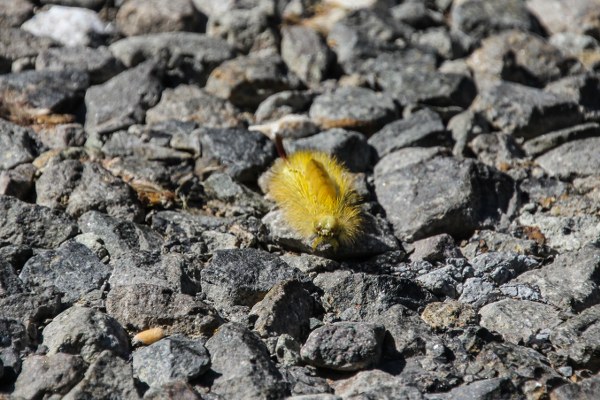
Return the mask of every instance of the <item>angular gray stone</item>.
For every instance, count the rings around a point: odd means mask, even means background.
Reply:
[[[65,70],[61,71],[27,71],[0,75],[0,91],[4,109],[15,118],[26,120],[54,113],[75,113],[84,94],[89,85],[89,79],[87,73],[74,70]]]
[[[264,100],[272,94],[285,90],[296,89],[299,85],[298,77],[288,71],[287,67],[279,56],[241,56],[224,62],[212,71],[206,83],[206,91],[230,102],[237,106],[249,108],[255,108]]]
[[[125,358],[129,351],[129,342],[127,334],[121,325],[112,317],[99,311],[88,308],[75,306],[67,309],[52,320],[43,330],[43,343],[48,349],[48,354],[64,353],[80,355],[86,362],[91,363],[101,357],[102,350],[108,350]]]
[[[0,196],[0,221],[4,221],[0,226],[0,241],[9,243],[15,245],[20,245],[24,244],[29,246],[43,248],[57,248],[61,243],[74,236],[78,233],[78,228],[74,221],[67,215],[59,211],[36,205],[28,204],[10,196]]]
[[[265,122],[279,119],[288,115],[302,113],[308,109],[315,95],[312,91],[283,91],[274,94],[265,99],[258,107],[254,114],[256,122]]]
[[[201,341],[189,339],[183,336],[175,335],[160,340],[146,347],[144,347],[133,352],[133,363],[132,363],[134,374],[139,380],[147,384],[151,387],[161,386],[171,381],[178,380],[188,381],[197,378],[209,369],[210,360],[210,356]]]
[[[17,71],[28,66],[30,67],[34,64],[34,60],[38,53],[50,47],[56,46],[59,44],[47,37],[37,37],[28,32],[21,29],[13,28],[5,28],[0,31],[0,71],[7,73],[13,70]]]
[[[568,310],[581,311],[600,302],[599,272],[600,264],[600,249],[593,246],[587,246],[577,251],[565,252],[557,256],[552,263],[547,265],[540,269],[527,272],[516,278],[516,282],[533,284],[539,288],[544,299],[549,303],[557,307]]]
[[[392,224],[397,237],[404,240],[414,240],[435,234],[444,233],[461,236],[467,235],[476,229],[500,220],[502,213],[508,212],[514,192],[512,179],[486,166],[469,160],[461,161],[447,157],[437,157],[430,160],[404,166],[403,152],[395,152],[383,158],[375,167],[375,189],[380,203],[386,211],[387,218]]]
[[[353,376],[340,382],[335,389],[335,393],[345,399],[362,398],[394,399],[423,400],[424,398],[419,389],[411,385],[407,385],[403,380],[391,374],[377,369],[359,372]]]
[[[97,84],[102,83],[121,72],[122,68],[110,51],[105,47],[92,48],[79,46],[81,47],[65,47],[51,48],[41,51],[36,59],[35,64],[36,70],[50,70],[54,71],[69,70],[78,70],[87,72],[91,84]]]
[[[495,128],[518,137],[529,139],[551,131],[574,125],[581,121],[582,116],[575,102],[563,95],[558,95],[515,83],[505,82],[499,82],[486,87],[481,91],[473,106],[475,111],[481,112]]]
[[[116,25],[120,32],[127,36],[134,36],[152,33],[178,31],[198,31],[202,28],[200,15],[193,6],[191,0],[176,0],[172,1],[167,4],[160,0],[129,0],[122,5],[119,9],[116,16]]]
[[[63,353],[57,353],[48,356],[38,355],[32,355],[24,359],[21,373],[15,383],[15,389],[12,395],[18,398],[36,399],[54,395],[64,395],[83,378],[86,368],[86,364],[80,356]]]
[[[456,245],[453,238],[447,234],[441,234],[417,241],[413,243],[414,249],[410,256],[411,261],[425,260],[423,261],[434,262],[443,261],[447,258],[461,258],[462,254]]]
[[[254,330],[263,337],[276,336],[286,334],[299,341],[303,340],[308,334],[310,327],[310,318],[313,316],[315,308],[314,300],[306,289],[304,289],[301,283],[294,280],[279,283],[272,287],[261,301],[255,304],[250,311],[250,315],[256,317],[254,324]]]
[[[310,108],[309,115],[311,119],[323,129],[342,128],[367,133],[373,133],[396,117],[396,107],[392,99],[384,94],[365,88],[347,86],[338,88],[332,92],[326,93],[316,97]]]
[[[596,305],[582,311],[553,329],[550,335],[550,339],[558,354],[566,358],[569,365],[579,368],[587,368],[595,370],[600,366],[600,360],[597,358],[600,353],[600,306]]]
[[[428,109],[424,109],[413,114],[408,118],[392,122],[388,124],[369,138],[368,143],[375,148],[380,158],[382,158],[388,154],[405,147],[426,147],[434,145],[442,145],[448,142],[449,136],[441,119],[438,114]]]
[[[237,398],[272,399],[285,397],[288,392],[288,388],[281,375],[270,358],[267,349],[258,337],[250,331],[235,323],[228,323],[219,328],[216,332],[205,344],[211,355],[211,371],[205,375],[215,375],[211,387],[211,391],[226,398]]]
[[[0,0],[0,7],[0,27],[4,29],[14,27],[18,27],[32,15],[34,6],[29,0]]]
[[[388,275],[371,275],[363,273],[355,273],[345,270],[321,273],[312,282],[323,291],[321,302],[325,310],[332,313],[338,318],[342,320],[369,322],[396,304],[400,304],[413,310],[417,309],[434,300],[433,295],[422,288],[412,281]]]
[[[500,399],[511,400],[517,400],[521,398],[521,394],[516,386],[508,378],[490,378],[469,383],[455,388],[446,393],[427,394],[427,400],[451,400],[455,399],[484,400]]]
[[[547,152],[565,143],[589,138],[590,137],[596,137],[600,136],[600,124],[594,122],[590,122],[548,133],[537,137],[526,142],[522,146],[527,155],[535,157]]]
[[[364,323],[340,322],[318,328],[311,332],[306,342],[301,348],[301,355],[305,361],[314,366],[341,371],[355,371],[375,365],[380,361],[385,330],[384,326]]]
[[[497,332],[503,336],[504,340],[516,344],[526,344],[537,335],[540,331],[547,330],[551,330],[557,326],[562,322],[559,311],[555,307],[544,304],[520,300],[507,299],[486,305],[479,310],[479,314],[481,318],[480,325],[488,330]]]
[[[490,251],[476,256],[470,260],[473,270],[474,277],[488,277],[499,285],[507,282],[519,275],[527,271],[533,270],[539,267],[540,263],[536,258],[511,252],[500,252]]]
[[[449,301],[429,303],[421,315],[421,319],[435,331],[442,331],[457,328],[465,328],[470,325],[476,325],[478,321],[478,316],[473,307],[467,304],[454,300]],[[417,340],[422,336],[416,335]]]
[[[69,123],[51,126],[40,129],[36,134],[43,145],[51,149],[64,149],[70,147],[81,147],[84,145],[87,138],[87,134],[84,130],[82,125],[78,123]]]
[[[600,27],[598,24],[598,2],[594,0],[587,0],[572,2],[568,0],[527,0],[527,6],[529,9],[551,33],[564,32],[572,32],[592,35],[596,38],[600,38],[599,31]]]
[[[191,337],[204,336],[209,337],[223,321],[213,308],[200,300],[192,296],[175,292],[168,288],[154,285],[142,284],[121,286],[111,289],[107,297],[106,304],[107,313],[113,317],[129,330],[134,331],[141,331],[152,327],[161,326],[166,334],[180,333]]]
[[[536,162],[552,175],[562,178],[569,178],[575,176],[597,175],[600,168],[600,153],[597,151],[600,145],[600,136],[591,138],[572,141],[564,144],[536,158]]]
[[[149,61],[138,66],[122,72],[101,85],[93,86],[86,92],[85,103],[87,108],[85,128],[89,133],[100,134],[113,132],[144,121],[146,110],[152,107],[158,103],[163,88],[160,79],[161,72],[153,61]]]
[[[38,152],[38,147],[35,141],[35,133],[28,129],[19,126],[10,122],[0,119],[0,146],[3,150],[0,154],[0,170],[8,170],[25,163],[33,161]]]
[[[202,397],[192,388],[194,387],[183,381],[179,380],[177,381],[169,382],[159,387],[151,388],[144,393],[144,399],[147,400],[180,399],[185,400],[202,400]]]
[[[322,151],[336,157],[337,160],[342,162],[350,171],[354,172],[365,171],[371,166],[372,160],[372,152],[363,135],[357,132],[334,128],[305,138],[294,140],[284,140],[284,147],[289,154],[301,150],[317,150]]]
[[[38,253],[26,262],[18,278],[29,288],[37,286],[46,287],[54,286],[60,292],[64,294],[62,301],[66,304],[72,304],[91,291],[98,289],[105,283],[111,272],[111,268],[101,262],[95,254],[85,246],[73,240],[69,240],[55,250],[49,250]]]
[[[298,25],[286,27],[282,30],[281,53],[283,59],[290,69],[307,84],[317,84],[326,78],[332,62],[332,53],[317,32],[309,28]]]
[[[100,9],[108,0],[41,0],[40,3],[43,4],[55,4],[72,7],[76,7],[87,8],[91,9],[96,10]]]
[[[68,393],[62,398],[66,400],[91,399],[100,399],[107,400],[115,398],[136,400],[140,398],[136,389],[130,364],[110,351],[103,351],[98,356],[91,364],[86,371],[83,379]]]
[[[573,383],[562,385],[551,392],[551,400],[569,400],[573,399],[588,400],[594,400],[600,390],[600,377],[596,376],[586,379],[579,383]]]
[[[524,1],[520,0],[505,0],[493,2],[489,2],[485,0],[465,0],[453,3],[450,15],[450,23],[453,28],[460,30],[477,40],[481,39],[493,33],[515,28],[524,31],[530,31],[538,33],[543,33],[537,22],[529,12]]]
[[[234,56],[233,48],[228,45],[226,41],[201,34],[188,32],[166,32],[162,33],[128,37],[115,42],[108,47],[111,51],[126,67],[130,68],[146,60],[155,59],[162,60],[169,68],[167,74],[179,79],[183,77],[190,81],[204,85],[212,69]]]
[[[174,119],[181,121],[194,121],[204,127],[225,128],[243,127],[242,119],[240,118],[241,112],[229,102],[214,96],[195,86],[191,85],[180,85],[173,89],[166,89],[163,93],[160,102],[155,106],[147,111],[146,116],[146,123],[153,124]]]
[[[249,249],[238,249],[217,251],[207,266],[201,272],[201,281],[203,293],[218,306],[229,305],[239,305],[252,306],[262,299],[267,292],[277,283],[290,279],[303,279],[303,273],[290,267],[276,256],[261,250],[247,248]]]

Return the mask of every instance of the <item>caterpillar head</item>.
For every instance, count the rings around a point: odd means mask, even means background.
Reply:
[[[335,251],[339,247],[339,243],[338,238],[340,228],[339,224],[338,219],[333,216],[329,215],[324,215],[317,219],[314,225],[314,231],[316,235],[315,239],[313,241],[312,246],[313,250],[317,248],[321,243],[326,243],[332,245]]]

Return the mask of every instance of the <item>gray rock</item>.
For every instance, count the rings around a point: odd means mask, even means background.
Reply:
[[[488,251],[499,252],[505,252],[542,257],[548,256],[551,252],[548,247],[537,241],[526,237],[522,238],[508,234],[489,230],[482,230],[475,233],[467,244],[460,249],[467,258],[472,259],[481,252],[482,244]]]
[[[313,121],[324,129],[337,128],[343,128],[368,133],[373,133],[396,117],[396,107],[392,99],[384,94],[365,88],[347,86],[338,88],[334,91],[316,97],[310,109],[309,115]]]
[[[579,123],[582,118],[577,106],[571,99],[563,95],[558,95],[537,89],[514,83],[500,82],[484,88],[473,106],[475,110],[481,112],[495,128],[518,137],[529,139],[551,131],[559,129]]]
[[[459,236],[469,234],[474,230],[499,220],[502,213],[510,212],[509,208],[514,191],[512,179],[507,176],[478,163],[469,160],[461,161],[447,157],[437,157],[430,160],[404,166],[403,153],[395,152],[383,158],[375,167],[375,188],[379,201],[385,210],[388,219],[392,224],[397,237],[404,240],[416,240],[433,234],[446,233]]]
[[[442,393],[430,394],[426,396],[426,400],[441,400],[464,399],[474,400],[497,399],[516,400],[522,397],[518,389],[508,378],[490,378],[476,381],[453,389],[446,393]]]
[[[167,74],[175,78],[181,78],[204,85],[212,69],[234,56],[233,49],[223,40],[196,33],[182,32],[166,32],[160,33],[129,37],[118,41],[108,46],[111,51],[126,67],[130,68],[146,60],[153,59],[161,60],[169,67]]]
[[[67,309],[52,320],[43,330],[43,343],[48,349],[48,354],[64,353],[73,354],[79,354],[86,362],[90,363],[102,357],[102,350],[109,350],[123,357],[129,353],[129,341],[126,333],[122,327],[114,318],[101,312],[88,308],[75,306]]]
[[[582,311],[553,329],[550,335],[550,340],[559,355],[565,357],[569,365],[579,368],[588,368],[594,370],[598,368],[599,364],[598,355],[600,351],[600,306],[596,305]]]
[[[509,252],[508,253],[491,251],[476,256],[470,260],[473,270],[474,277],[489,277],[496,283],[500,285],[527,271],[536,269],[541,264],[538,260],[532,257]]]
[[[406,70],[435,71],[438,65],[438,58],[434,52],[415,47],[409,47],[389,52],[379,53],[373,58],[369,58],[365,60],[357,60],[346,68],[350,68],[346,73],[357,73],[374,80],[380,73],[399,72]]]
[[[140,128],[140,125],[132,125],[127,131],[123,130],[112,133],[105,142],[101,149],[104,154],[110,157],[116,157],[133,156],[143,160],[158,161],[168,164],[184,164],[180,170],[185,168],[185,164],[190,162],[193,157],[190,153],[173,149],[169,147],[166,138],[161,139],[159,134],[153,134],[151,129]],[[114,162],[106,162],[110,165]],[[88,145],[90,144],[90,140],[88,140]]]
[[[25,264],[19,276],[22,282],[30,288],[36,286],[47,287],[54,286],[60,292],[64,294],[62,301],[67,304],[72,304],[91,291],[98,289],[105,283],[111,272],[111,268],[101,262],[95,254],[85,246],[73,240],[69,240],[55,250],[42,251],[31,258]]]
[[[573,399],[592,400],[596,397],[598,392],[600,389],[600,377],[596,376],[586,379],[579,383],[573,383],[562,385],[551,392],[551,399],[556,400],[568,400]]]
[[[32,66],[38,53],[50,47],[58,45],[55,41],[46,37],[37,37],[24,30],[13,28],[3,28],[0,32],[0,71],[7,73],[12,70],[17,71]]]
[[[577,311],[581,311],[600,302],[600,290],[597,277],[600,266],[600,250],[592,246],[587,246],[578,251],[565,252],[557,256],[552,263],[547,265],[540,269],[527,272],[515,279],[520,283],[527,283],[538,286],[544,299],[549,303],[562,309]]]
[[[405,384],[401,379],[381,370],[374,369],[369,371],[362,371],[349,378],[342,381],[336,387],[335,393],[345,399],[374,398],[385,400],[399,399],[416,400],[421,400],[425,398],[415,386]]]
[[[106,304],[107,312],[129,330],[136,331],[141,331],[152,327],[161,326],[166,334],[180,333],[190,337],[205,336],[210,336],[223,321],[212,307],[192,296],[175,292],[165,287],[143,284],[121,286],[111,289],[107,297]]]
[[[575,176],[597,175],[600,167],[600,157],[597,150],[600,145],[600,136],[591,138],[572,141],[564,144],[536,158],[536,162],[552,175],[562,178],[567,178]]]
[[[478,308],[489,302],[496,300],[499,296],[495,283],[489,279],[485,278],[467,278],[464,283],[461,294],[458,300],[461,302],[471,304],[475,307]]]
[[[158,103],[163,88],[160,79],[161,73],[155,63],[151,61],[120,73],[103,84],[91,87],[85,95],[85,103],[87,108],[85,125],[86,131],[96,134],[110,133],[120,129],[126,128],[130,125],[144,121],[146,110]]]
[[[447,258],[461,258],[462,254],[451,236],[447,234],[441,234],[417,241],[413,243],[414,250],[410,256],[411,261],[415,261],[422,260],[430,262],[434,262],[443,261]]]
[[[155,106],[147,111],[146,116],[146,123],[153,124],[169,120],[190,121],[194,121],[204,127],[225,128],[229,128],[242,127],[243,122],[240,116],[241,112],[229,102],[214,96],[195,86],[189,85],[180,85],[173,89],[166,89],[163,93],[160,102]]]
[[[388,70],[377,73],[377,84],[388,94],[404,106],[415,104],[423,104],[438,107],[452,107],[467,108],[476,96],[477,90],[473,81],[467,76],[459,74],[424,70],[408,69],[402,71]]]
[[[33,184],[37,170],[32,164],[22,164],[11,170],[0,172],[0,195],[12,196],[22,200],[28,199],[33,189]]]
[[[66,400],[72,400],[88,398],[108,400],[113,398],[130,399],[135,400],[140,398],[136,389],[130,364],[110,351],[102,351],[88,368],[83,379],[67,394],[62,398]]]
[[[369,367],[377,364],[381,356],[383,340],[385,331],[384,326],[364,323],[340,322],[318,328],[312,331],[301,350],[301,355],[305,361],[314,366],[341,371],[354,371]]]
[[[478,135],[468,144],[468,148],[477,156],[478,160],[485,164],[502,171],[512,172],[511,167],[518,167],[521,159],[525,157],[525,153],[521,148],[514,136],[509,134],[496,132],[496,133]]]
[[[285,334],[290,336],[296,340],[301,341],[307,336],[310,327],[310,323],[309,319],[313,316],[315,307],[313,298],[300,282],[294,280],[278,283],[270,289],[262,300],[254,305],[251,310],[250,315],[256,317],[254,324],[254,329],[261,337],[277,336]]]
[[[594,73],[585,73],[566,77],[553,82],[549,83],[545,89],[548,92],[568,98],[574,102],[578,103],[586,118],[597,121],[597,117],[600,112],[600,99],[594,95],[600,87],[600,76]]]
[[[527,6],[531,11],[549,31],[551,33],[564,32],[564,31],[587,34],[591,35],[598,38],[598,31],[599,27],[597,19],[598,15],[597,4],[595,1],[581,1],[574,3],[564,0],[552,0],[548,1],[540,0],[531,0],[527,2]]]
[[[536,19],[532,17],[527,8],[525,3],[521,0],[504,0],[500,2],[488,2],[484,0],[465,0],[453,4],[450,15],[451,25],[454,28],[464,32],[470,36],[477,40],[481,39],[493,33],[515,28],[524,31],[529,31],[537,33],[543,33]]]
[[[87,8],[97,10],[101,8],[108,0],[41,0],[40,3],[43,4],[55,4],[72,7],[76,7]]]
[[[279,56],[241,56],[232,60],[226,61],[213,70],[206,83],[206,91],[230,102],[237,106],[249,108],[255,108],[264,100],[271,95],[279,91],[295,89],[299,86],[298,77],[288,72],[286,65]]]
[[[94,163],[88,163],[82,164],[77,161],[68,160],[47,168],[36,183],[37,203],[43,205],[54,208],[65,208],[66,212],[76,218],[91,210],[101,211],[119,219],[139,221],[143,218],[144,213],[132,188],[120,179],[112,175],[98,164]]]
[[[36,134],[43,145],[51,149],[64,149],[70,147],[81,147],[84,145],[87,138],[87,134],[84,130],[82,125],[78,123],[68,123],[40,129]]]
[[[48,356],[38,355],[32,355],[24,359],[21,373],[15,383],[15,391],[11,394],[17,398],[39,399],[44,398],[49,396],[64,395],[83,378],[86,368],[86,364],[80,356],[73,355],[62,353],[57,353]]]
[[[146,347],[144,347],[133,352],[133,367],[134,375],[141,381],[147,384],[151,387],[157,387],[174,380],[182,380],[186,381],[195,379],[204,373],[209,369],[210,357],[202,342],[175,335],[161,340]]]
[[[19,278],[17,273],[15,269],[11,263],[3,260],[4,261],[0,261],[0,295],[3,297],[20,293],[24,291],[23,284]]]
[[[67,47],[51,48],[41,51],[36,59],[35,66],[36,70],[51,70],[55,71],[68,70],[78,70],[87,72],[91,84],[98,84],[106,81],[121,72],[122,68],[110,51],[105,47],[92,48],[79,46],[80,47]]]
[[[479,310],[479,314],[481,318],[480,325],[488,330],[500,333],[506,341],[516,344],[526,344],[537,335],[540,331],[547,330],[551,330],[557,326],[562,322],[559,312],[556,308],[545,304],[520,300],[507,299],[486,305]]]
[[[412,281],[387,275],[372,275],[341,270],[339,271],[320,273],[312,282],[323,291],[321,302],[325,310],[332,313],[338,318],[344,320],[369,322],[386,310],[395,305],[400,304],[413,310],[417,309],[434,300],[432,295]]]
[[[332,62],[332,53],[317,32],[309,28],[297,25],[287,27],[282,30],[281,53],[283,59],[291,70],[308,85],[313,84],[317,84],[326,78]]]
[[[29,246],[43,248],[55,248],[63,242],[77,234],[78,230],[77,226],[71,218],[59,211],[36,205],[29,204],[9,196],[0,196],[0,221],[4,221],[0,226],[0,241],[16,245],[24,244]]]
[[[455,142],[453,149],[454,156],[458,158],[465,156],[465,152],[468,143],[478,135],[491,132],[488,122],[479,114],[469,109],[454,116],[448,121],[447,129],[451,132],[452,138]]]
[[[0,27],[4,29],[7,28],[18,27],[32,15],[34,6],[27,0],[2,0],[0,3],[2,5],[0,15]]]
[[[416,278],[416,282],[435,295],[442,298],[446,297],[453,298],[457,298],[459,293],[458,290],[459,282],[453,277],[454,268],[451,266],[444,266],[446,267],[439,268],[427,273],[421,275]]]
[[[375,148],[380,158],[384,157],[388,154],[405,147],[425,147],[445,144],[449,139],[443,123],[438,114],[428,109],[424,109],[415,113],[408,118],[393,122],[386,125],[379,131],[369,138],[368,143]]]
[[[192,386],[181,380],[170,382],[159,387],[151,388],[144,393],[144,399],[147,400],[178,399],[187,400],[202,400],[202,397],[194,390]]]
[[[467,62],[472,69],[478,81],[493,80],[503,80],[520,83],[528,86],[541,87],[548,83],[556,80],[582,67],[575,59],[566,57],[560,50],[545,41],[542,37],[529,33],[516,30],[509,30],[482,40],[481,47],[473,52]]]
[[[158,233],[145,226],[139,225],[129,221],[121,221],[102,213],[95,211],[91,211],[84,214],[79,218],[78,223],[80,228],[83,233],[92,233],[96,235],[101,239],[111,258],[115,259],[122,256],[128,256],[131,252],[148,251],[155,251],[161,247],[163,243],[163,237]]]
[[[296,114],[301,113],[309,109],[311,103],[315,95],[313,92],[307,91],[284,91],[273,94],[260,103],[254,114],[256,122],[263,122],[276,120],[291,114]]]
[[[89,80],[86,72],[70,70],[62,71],[29,71],[7,74],[0,76],[0,91],[5,110],[19,120],[26,120],[54,113],[74,113],[89,85]]]
[[[3,150],[0,154],[0,170],[8,170],[25,163],[30,162],[37,156],[38,148],[35,138],[35,133],[28,129],[19,126],[10,122],[0,119],[0,146]]]
[[[209,263],[201,272],[201,281],[203,293],[218,306],[233,305],[239,305],[252,306],[262,299],[269,290],[278,283],[290,279],[303,279],[303,274],[299,271],[291,268],[276,256],[260,250],[249,248],[217,251]]]
[[[471,45],[471,39],[460,32],[454,31],[450,31],[445,27],[432,27],[421,31],[417,31],[411,38],[411,42],[420,47],[433,51],[443,59],[453,60],[464,56]]]
[[[294,140],[284,140],[284,147],[289,154],[301,150],[318,150],[329,154],[336,157],[337,160],[342,162],[350,171],[355,172],[364,171],[370,168],[372,160],[372,153],[364,136],[357,132],[334,128],[305,138]]]
[[[4,316],[0,320],[0,339],[2,340],[0,346],[0,363],[3,374],[1,378],[3,383],[12,383],[16,380],[17,376],[21,371],[22,365],[21,355],[27,347],[31,345],[31,339],[29,334],[31,326],[27,326],[23,323],[6,315],[1,307]]]
[[[101,20],[97,13],[91,10],[75,7],[53,6],[46,10],[36,13],[34,17],[27,21],[22,26],[23,29],[37,36],[44,36],[49,37],[61,43],[66,46],[84,46],[96,44],[101,37],[111,33],[110,26]]]
[[[422,29],[443,24],[443,17],[440,13],[426,7],[426,4],[417,2],[408,2],[397,5],[390,10],[394,19],[399,20],[412,26],[418,29]]]
[[[151,225],[152,229],[164,235],[168,232],[176,232],[186,238],[200,237],[202,233],[207,230],[224,230],[234,223],[234,219],[205,215],[198,215],[187,212],[175,211],[160,211],[152,215]]]
[[[250,331],[235,323],[229,323],[222,326],[205,344],[211,355],[211,371],[214,376],[210,391],[226,398],[243,398],[270,399],[283,397],[288,393],[288,389],[281,375],[270,358],[267,349],[257,336]]]
[[[327,258],[321,257],[315,255],[302,253],[298,255],[292,253],[288,253],[281,256],[281,259],[289,265],[301,271],[306,274],[313,274],[316,272],[320,272],[331,271],[339,268],[339,264],[335,261]]]
[[[275,158],[275,146],[266,136],[258,132],[241,129],[200,128],[200,142],[202,146],[202,158],[215,160],[226,167],[226,171],[234,180],[242,182],[254,182],[259,176]]]
[[[585,139],[592,137],[596,137],[600,136],[600,124],[594,122],[590,122],[552,132],[539,136],[528,141],[523,144],[523,150],[530,156],[537,157],[567,142]]]
[[[196,10],[190,0],[176,0],[169,3],[168,5],[160,0],[152,0],[148,1],[140,0],[129,0],[120,7],[116,15],[116,25],[120,32],[127,36],[134,36],[152,33],[178,31],[198,31],[202,29],[200,14]]]
[[[244,54],[263,51],[274,52],[278,49],[279,35],[273,28],[270,22],[271,15],[259,6],[260,2],[256,5],[242,8],[235,7],[226,12],[210,15],[206,29],[208,35],[224,39],[237,50]]]
[[[435,331],[442,331],[457,328],[464,328],[470,325],[476,325],[478,321],[478,316],[473,307],[468,304],[453,300],[442,302],[429,303],[425,308],[420,318]],[[418,340],[422,335],[414,335]]]
[[[332,389],[325,378],[319,377],[316,369],[311,367],[291,366],[289,367],[280,369],[291,388],[291,394],[302,399],[302,396],[306,396],[306,400],[309,400],[314,397],[314,400],[322,399],[325,400],[339,400],[338,398],[324,397],[319,396],[331,396]],[[300,349],[298,344],[298,353]]]

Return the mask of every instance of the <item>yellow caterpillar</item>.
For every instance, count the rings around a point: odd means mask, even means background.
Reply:
[[[316,151],[299,151],[288,156],[280,150],[282,157],[277,160],[270,170],[267,180],[267,191],[280,208],[289,225],[306,239],[312,239],[312,249],[316,249],[321,243],[328,243],[336,250],[340,245],[345,246],[352,244],[360,232],[362,221],[358,203],[360,199],[348,170],[334,158],[325,153]]]

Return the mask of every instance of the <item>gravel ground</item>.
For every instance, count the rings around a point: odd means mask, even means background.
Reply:
[[[282,399],[309,400],[384,399],[439,400],[462,399],[600,399],[600,0],[0,0],[0,399]],[[265,173],[277,158],[274,135],[280,135],[288,152],[313,148],[336,156],[353,174],[362,199],[363,231],[353,247],[311,249],[310,241],[290,229],[283,215],[265,194]]]

